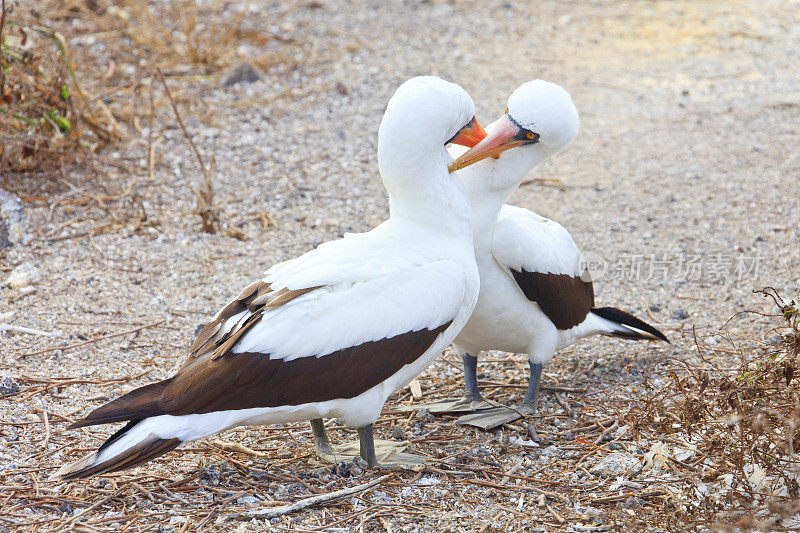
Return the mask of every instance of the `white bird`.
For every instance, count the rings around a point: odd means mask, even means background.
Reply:
[[[474,243],[481,284],[478,302],[467,324],[457,337],[454,344],[464,363],[466,397],[455,410],[475,410],[489,407],[479,392],[476,374],[477,357],[486,349],[528,354],[531,371],[529,385],[520,407],[489,409],[460,418],[459,422],[489,429],[536,411],[542,367],[561,349],[582,338],[596,334],[630,339],[667,340],[657,329],[616,308],[595,308],[592,282],[581,253],[567,230],[557,223],[526,209],[503,204],[519,185],[528,171],[568,145],[578,133],[579,124],[578,113],[568,93],[556,84],[538,80],[523,84],[510,97],[505,115],[489,127],[489,136],[457,160],[450,169],[458,169],[484,159],[479,163],[458,172],[467,189],[474,214]]]
[[[417,77],[402,84],[391,98],[379,129],[378,164],[390,201],[390,218],[367,233],[346,235],[292,260],[275,265],[216,314],[191,347],[189,359],[173,377],[138,388],[97,409],[70,427],[125,422],[98,450],[56,472],[56,477],[71,479],[124,469],[147,461],[181,445],[240,425],[262,425],[314,419],[315,443],[328,442],[320,419],[333,416],[358,429],[360,454],[371,467],[376,465],[372,428],[388,396],[407,384],[450,344],[466,322],[477,299],[479,282],[472,241],[472,214],[463,184],[447,170],[452,158],[444,146],[451,141],[474,145],[486,134],[474,118],[474,104],[462,87],[435,77]]]

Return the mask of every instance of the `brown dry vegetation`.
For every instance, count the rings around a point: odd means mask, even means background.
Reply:
[[[324,465],[315,459],[308,425],[239,429],[189,445],[142,468],[71,485],[48,482],[46,477],[65,461],[79,457],[107,436],[109,428],[69,432],[63,428],[88,408],[160,376],[182,355],[194,327],[228,296],[239,276],[334,237],[335,230],[300,233],[326,208],[324,192],[313,196],[313,215],[295,220],[296,203],[277,214],[283,226],[259,242],[269,253],[245,251],[223,240],[191,241],[189,253],[143,254],[157,247],[155,235],[184,230],[174,219],[192,216],[191,232],[221,228],[223,235],[254,240],[274,222],[258,200],[235,205],[238,226],[226,226],[209,146],[192,142],[199,126],[225,124],[205,102],[206,94],[241,57],[240,44],[258,51],[246,58],[261,70],[310,64],[325,52],[317,43],[250,24],[243,11],[230,13],[228,2],[147,2],[143,0],[44,0],[32,6],[7,1],[0,74],[1,187],[19,192],[41,223],[31,255],[71,257],[63,242],[97,251],[103,262],[51,267],[52,279],[75,274],[77,289],[55,283],[34,296],[3,292],[4,301],[25,319],[69,330],[69,339],[3,337],[8,356],[3,372],[0,438],[11,456],[0,461],[0,527],[23,531],[177,531],[263,529],[311,531],[345,529],[387,531],[439,528],[451,531],[645,531],[788,529],[797,526],[798,373],[798,299],[786,302],[771,288],[761,292],[774,306],[774,314],[742,313],[721,327],[711,318],[694,330],[686,322],[668,329],[675,349],[641,346],[632,360],[621,344],[604,344],[599,357],[561,353],[544,383],[543,414],[487,434],[453,425],[454,417],[434,418],[401,410],[419,403],[405,390],[392,396],[376,427],[380,438],[409,441],[409,451],[431,456],[429,467],[399,472],[367,492],[268,521],[244,516],[252,507],[271,507],[362,483],[381,476],[350,464]],[[653,107],[654,126],[678,122],[677,135],[651,135],[664,143],[677,138],[704,154],[702,142],[688,121],[735,117],[737,124],[751,124],[749,115],[713,108],[726,105],[727,74],[738,84],[758,79],[758,71],[718,68],[694,85],[657,61],[699,57],[770,40],[765,31],[780,24],[762,24],[743,9],[729,22],[719,4],[639,2],[607,17],[614,7],[573,5],[565,15],[564,34],[605,37],[566,48],[576,56],[541,60],[536,73],[556,64],[552,79],[585,78],[585,93],[612,93],[605,106],[587,107],[584,117],[595,132],[588,148],[609,137],[635,156],[612,158],[634,168],[638,156],[658,163],[665,154],[647,154],[618,132],[630,126],[613,114],[635,97],[681,103],[681,108]],[[520,400],[527,374],[519,357],[490,355],[482,363],[481,382],[489,398],[502,404]],[[185,146],[189,163],[178,184],[193,195],[194,207],[152,205],[156,187],[173,188],[159,148]],[[425,402],[458,395],[462,385],[457,358],[448,352],[421,379]],[[241,113],[326,90],[326,80],[308,88],[284,86],[266,95],[238,94],[224,105]],[[652,98],[639,86],[597,75],[604,68],[616,76],[625,62],[647,70],[643,85],[673,88]],[[591,473],[593,467],[616,452],[635,458],[637,465],[617,479]],[[767,117],[772,106],[793,121],[798,104],[782,94],[756,114]],[[147,306],[150,289],[190,294],[185,299]],[[337,98],[369,99],[345,77],[336,86]],[[324,5],[316,1],[287,4],[273,19],[277,26],[294,7],[317,11]],[[569,156],[575,173],[597,171],[588,161],[614,161]],[[548,446],[529,446],[529,422],[534,422]],[[286,184],[281,193],[304,195],[310,179]],[[355,433],[331,421],[334,441],[352,440]],[[662,166],[682,174],[701,154]],[[791,234],[791,221],[772,226],[764,236]],[[116,239],[143,257],[123,257],[110,243]],[[726,316],[743,308],[719,299],[714,306]],[[374,129],[381,107],[364,104],[357,114],[372,115]],[[63,167],[75,166],[89,185],[76,184]],[[174,260],[183,279],[153,265]],[[583,191],[568,183],[561,191],[576,203]],[[612,184],[620,190],[650,187],[651,176],[633,185]],[[239,193],[239,173],[229,183],[228,200]],[[651,114],[633,109],[632,121],[647,122]],[[297,173],[283,153],[281,174]],[[731,175],[748,171],[746,163],[736,159]],[[324,135],[313,124],[297,136]],[[704,294],[723,293],[726,287],[709,285]],[[377,56],[385,71],[395,56]],[[82,293],[104,285],[93,301]],[[306,122],[298,120],[276,123],[288,129]],[[733,187],[723,193],[745,205]],[[581,71],[601,57],[605,66]],[[246,254],[246,265],[225,261]],[[590,231],[608,223],[607,211]],[[548,50],[530,46],[528,51],[545,56]],[[416,63],[403,73],[424,73]],[[498,1],[491,16],[506,13]],[[631,212],[649,209],[637,200]],[[639,233],[625,236],[639,247]],[[680,95],[686,86],[698,100]],[[327,150],[341,141],[329,136]],[[1,262],[4,275],[15,264]],[[347,47],[367,46],[354,38]],[[510,89],[521,80],[503,80]],[[502,58],[512,47],[494,51]],[[559,195],[554,204],[570,205]]]
[[[401,410],[416,403],[406,390],[392,397],[377,426],[380,437],[408,440],[410,450],[431,457],[429,466],[396,473],[368,492],[271,520],[253,518],[246,513],[349,487],[384,473],[368,474],[350,462],[326,467],[316,460],[306,424],[232,432],[224,438],[196,442],[166,460],[197,463],[184,478],[176,479],[159,467],[102,476],[90,482],[53,485],[44,481],[51,467],[17,469],[2,473],[8,497],[1,504],[5,522],[32,531],[45,527],[108,528],[123,524],[136,531],[149,524],[168,524],[180,531],[238,527],[261,528],[273,524],[280,529],[310,531],[369,525],[389,530],[389,520],[412,527],[416,517],[433,513],[442,524],[453,518],[451,529],[498,531],[508,527],[546,530],[601,531],[660,529],[674,531],[710,527],[714,530],[781,530],[789,524],[782,521],[797,512],[798,378],[798,309],[796,301],[784,302],[772,289],[758,291],[775,301],[777,313],[762,315],[765,339],[736,339],[725,345],[713,338],[730,339],[724,328],[696,342],[698,356],[626,371],[645,380],[588,393],[583,388],[544,383],[549,414],[513,423],[492,435],[452,425],[453,417],[438,418]],[[71,421],[74,413],[56,414],[34,409],[28,422],[11,424],[15,438],[37,440],[67,451],[74,458],[88,451],[77,444],[87,436],[99,442],[103,437],[93,429],[80,436],[59,431],[61,421]],[[42,394],[55,394],[78,382],[104,387],[141,379],[141,374],[113,380],[63,380],[20,376],[21,389],[5,400],[30,405]],[[495,380],[482,384],[490,399],[502,403],[515,401],[526,385],[514,359],[488,359]],[[638,459],[621,477],[603,480],[588,474],[594,465],[616,452]],[[424,401],[450,397],[460,392],[460,379],[440,379],[441,370],[427,378]],[[515,518],[496,528],[482,516],[470,516],[470,508]],[[27,508],[45,512],[67,512],[62,521],[38,520],[22,511]],[[526,445],[530,422],[535,422],[546,447]],[[334,423],[329,428],[336,441],[353,438],[352,432]],[[14,479],[32,477],[37,482],[26,484]],[[456,363],[450,355],[436,366]],[[160,327],[162,321],[144,327]]]
[[[688,520],[706,520],[711,516],[725,524],[734,524],[745,529],[771,529],[780,525],[780,519],[797,512],[800,465],[796,451],[800,443],[800,398],[798,394],[798,371],[800,367],[800,313],[796,299],[786,303],[774,288],[755,291],[775,303],[775,314],[752,313],[769,317],[773,326],[760,339],[746,338],[727,332],[724,326],[716,333],[705,338],[694,335],[697,358],[681,360],[683,369],[677,368],[664,375],[669,384],[654,393],[642,391],[643,400],[632,404],[625,418],[636,434],[650,439],[673,440],[691,450],[692,460],[684,463],[667,456],[687,477],[698,499],[674,510]],[[706,484],[714,482],[721,486],[722,490],[709,490]]]
[[[82,155],[95,152],[111,142],[120,140],[123,132],[117,121],[102,101],[87,94],[83,88],[84,81],[77,74],[66,39],[58,32],[41,24],[35,15],[14,17],[21,12],[3,2],[3,17],[0,26],[0,130],[4,139],[0,151],[0,169],[4,172],[19,172],[49,170],[63,164],[81,160]]]
[[[65,176],[65,168],[80,164],[93,172],[97,188],[104,189],[115,181],[108,172],[145,173],[152,182],[157,157],[153,145],[159,134],[152,129],[154,118],[162,109],[173,112],[189,143],[194,143],[181,121],[179,106],[195,102],[181,92],[171,95],[166,78],[216,79],[224,69],[240,60],[236,49],[245,42],[260,51],[246,60],[260,69],[301,62],[308,51],[290,37],[244,27],[246,9],[230,17],[223,1],[206,8],[187,0],[157,4],[140,0],[118,2],[87,0],[46,0],[33,7],[3,1],[5,17],[0,25],[0,136],[0,174],[4,188],[28,193],[49,188],[54,176]],[[203,180],[186,184],[195,198],[203,232],[215,232],[219,229],[218,210],[214,203],[213,168],[209,169],[195,149]],[[126,186],[81,203],[117,204],[126,202],[139,179],[127,181]],[[126,209],[125,218],[135,222],[142,210]],[[68,40],[59,30],[60,26],[69,27]],[[109,150],[116,150],[116,157],[107,157]],[[67,41],[79,43],[72,49]],[[112,220],[119,225],[119,213]],[[101,42],[100,54],[95,44]]]

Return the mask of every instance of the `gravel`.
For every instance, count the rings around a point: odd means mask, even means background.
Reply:
[[[4,190],[0,189],[0,249],[7,248],[14,245],[25,245],[30,242],[32,235],[28,229],[27,219],[24,212],[23,204],[19,197]],[[0,176],[0,183],[4,182],[1,174]]]
[[[224,86],[229,87],[238,84],[244,84],[253,83],[259,80],[260,76],[251,63],[244,63],[235,68],[228,76],[223,83]]]
[[[59,415],[77,418],[103,401],[171,374],[192,341],[196,327],[269,266],[350,231],[366,231],[387,217],[388,204],[376,171],[375,148],[379,119],[394,88],[411,75],[436,74],[463,84],[476,101],[478,118],[487,125],[504,110],[507,96],[522,82],[536,77],[558,82],[570,91],[581,114],[582,130],[574,145],[535,171],[510,201],[563,223],[584,251],[597,253],[609,266],[595,284],[598,305],[614,305],[657,324],[674,343],[667,346],[594,338],[564,349],[545,370],[547,379],[567,387],[583,387],[593,395],[641,380],[652,366],[693,351],[691,332],[717,328],[740,309],[772,310],[752,289],[771,284],[790,299],[800,288],[797,122],[800,118],[796,63],[800,48],[799,14],[780,3],[508,2],[493,0],[477,3],[405,0],[382,2],[326,0],[321,8],[251,3],[247,24],[303,40],[316,55],[307,63],[275,65],[254,82],[224,86],[224,76],[169,76],[187,126],[207,160],[216,159],[215,200],[222,210],[223,228],[240,230],[244,238],[200,233],[189,184],[200,179],[196,161],[166,107],[156,118],[155,181],[148,181],[146,140],[135,139],[130,150],[143,163],[132,172],[111,173],[104,188],[121,193],[134,177],[139,179],[126,199],[105,207],[92,200],[76,210],[74,200],[95,194],[88,166],[65,171],[46,186],[27,178],[15,192],[34,199],[24,205],[29,227],[37,238],[0,252],[3,276],[22,265],[38,263],[42,277],[27,296],[0,283],[0,310],[14,311],[14,325],[64,333],[70,344],[166,319],[163,325],[71,349],[20,357],[61,343],[46,337],[0,333],[0,372],[13,374],[24,387],[42,385],[26,378],[71,377],[70,384],[51,388],[23,402],[0,402],[0,422],[14,424],[16,438],[0,426],[0,442],[24,469],[0,481],[4,485],[34,485],[69,458],[65,439],[81,435],[80,448],[94,447],[97,440],[68,430]],[[274,454],[253,463],[267,471],[313,472],[320,467],[311,458],[295,459],[289,451],[311,449],[310,437],[294,443],[306,426],[295,425],[280,429],[236,429],[223,437]],[[157,473],[172,478],[189,476],[223,455],[202,440],[132,473]],[[475,443],[464,467],[497,460],[502,470],[511,469],[522,452],[479,433],[445,426],[432,436],[467,435]],[[427,394],[429,380],[446,379],[456,392],[462,376],[451,352],[419,377]],[[459,508],[415,517],[421,530],[460,524]],[[467,529],[480,529],[508,505],[487,489],[482,502],[486,509]],[[552,445],[541,450],[543,476],[556,476],[567,452]],[[196,483],[206,486],[246,477],[238,469],[214,467]],[[297,515],[290,527],[317,527],[320,509]],[[506,376],[507,363],[482,362],[481,375]],[[306,497],[294,481],[278,490],[276,499]],[[406,419],[389,413],[401,396],[388,403],[386,437]],[[532,506],[539,522],[557,522],[544,507]],[[51,414],[49,441],[40,415],[45,408]],[[419,443],[422,452],[438,447],[436,441]],[[265,228],[259,216],[265,212],[275,222]],[[403,492],[422,506],[422,493]],[[450,479],[440,487],[461,491]],[[235,0],[230,9],[244,9],[246,2]],[[581,393],[570,402],[581,411]],[[343,475],[359,475],[352,464]],[[112,427],[91,434],[106,437]],[[195,529],[208,510],[191,522]]]
[[[255,505],[261,502],[260,498],[250,495],[246,495],[236,499],[237,504],[242,505]]]
[[[4,376],[0,382],[0,396],[9,396],[18,393],[20,389],[19,385],[16,380],[9,376]]]
[[[590,473],[600,477],[615,477],[624,475],[633,476],[637,475],[642,470],[642,462],[634,456],[628,454],[616,452],[605,456],[595,465],[590,469]]]
[[[42,276],[39,270],[34,264],[25,262],[21,264],[12,270],[6,279],[5,284],[12,289],[22,289],[34,285],[42,280]]]
[[[415,417],[422,422],[430,422],[435,419],[434,415],[427,409],[421,409],[416,412]]]
[[[681,308],[673,311],[671,315],[671,318],[678,320],[684,320],[689,318],[689,314],[685,309]]]

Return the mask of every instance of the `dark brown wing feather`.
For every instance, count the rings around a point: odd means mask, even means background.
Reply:
[[[190,356],[184,363],[184,367],[205,355],[212,352],[218,357],[226,353],[252,325],[256,323],[264,311],[274,309],[302,295],[322,287],[318,286],[293,290],[283,288],[274,292],[269,284],[262,281],[258,281],[248,286],[230,303],[221,311],[217,317],[206,325],[190,348]],[[219,333],[226,320],[244,311],[249,311],[253,314],[246,317],[240,325],[225,333]]]
[[[529,300],[537,303],[546,316],[550,319],[559,330],[567,330],[581,323],[586,317],[594,305],[593,285],[591,281],[585,281],[580,277],[576,277],[565,274],[560,274],[520,271],[512,269],[511,271],[518,286]]]
[[[189,349],[190,354],[195,354],[208,347],[209,342],[217,333],[224,322],[231,317],[243,311],[247,310],[247,304],[256,297],[258,290],[264,285],[268,291],[270,285],[258,280],[247,287],[230,303],[223,308],[218,317],[207,324],[205,326]]]
[[[137,389],[97,409],[71,427],[78,427],[124,420],[139,419],[162,414],[178,415],[207,413],[216,411],[303,404],[357,396],[388,378],[404,366],[413,362],[426,352],[437,338],[452,323],[449,321],[435,328],[407,332],[392,337],[348,347],[320,357],[310,356],[286,361],[282,359],[270,359],[268,354],[254,353],[226,353],[221,356],[207,357],[185,366],[172,378]]]

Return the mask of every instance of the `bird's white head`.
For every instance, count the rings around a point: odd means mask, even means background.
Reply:
[[[459,157],[451,166],[451,170],[457,170],[488,158],[493,158],[472,169],[470,174],[489,173],[500,174],[511,183],[522,180],[529,170],[570,144],[579,131],[578,112],[568,92],[557,84],[536,79],[522,85],[508,98],[508,106],[505,115],[489,127],[489,135],[475,147]],[[518,148],[507,153],[512,148]]]
[[[485,135],[485,131],[475,120],[475,109],[473,101],[463,88],[458,85],[433,76],[421,76],[407,80],[397,89],[388,104],[379,128],[378,143],[378,162],[382,177],[391,181],[398,174],[401,181],[408,177],[413,178],[415,168],[430,167],[437,163],[440,171],[445,169],[442,156],[447,155],[445,146],[451,142],[471,147],[478,143]]]
[[[525,133],[525,141],[531,141],[530,133],[533,133],[537,144],[555,153],[570,144],[577,134],[579,129],[579,118],[577,110],[568,92],[557,84],[541,80],[534,80],[523,84],[511,94],[508,100],[507,116],[518,123]]]
[[[380,173],[390,197],[391,217],[402,216],[424,222],[435,222],[434,218],[447,217],[446,210],[461,202],[459,195],[464,196],[464,203],[469,206],[459,180],[448,173],[448,166],[453,160],[445,148],[450,142],[472,147],[487,135],[476,119],[474,103],[464,89],[455,84],[436,77],[424,76],[410,79],[399,87],[390,100],[380,125],[378,139],[378,161]]]

